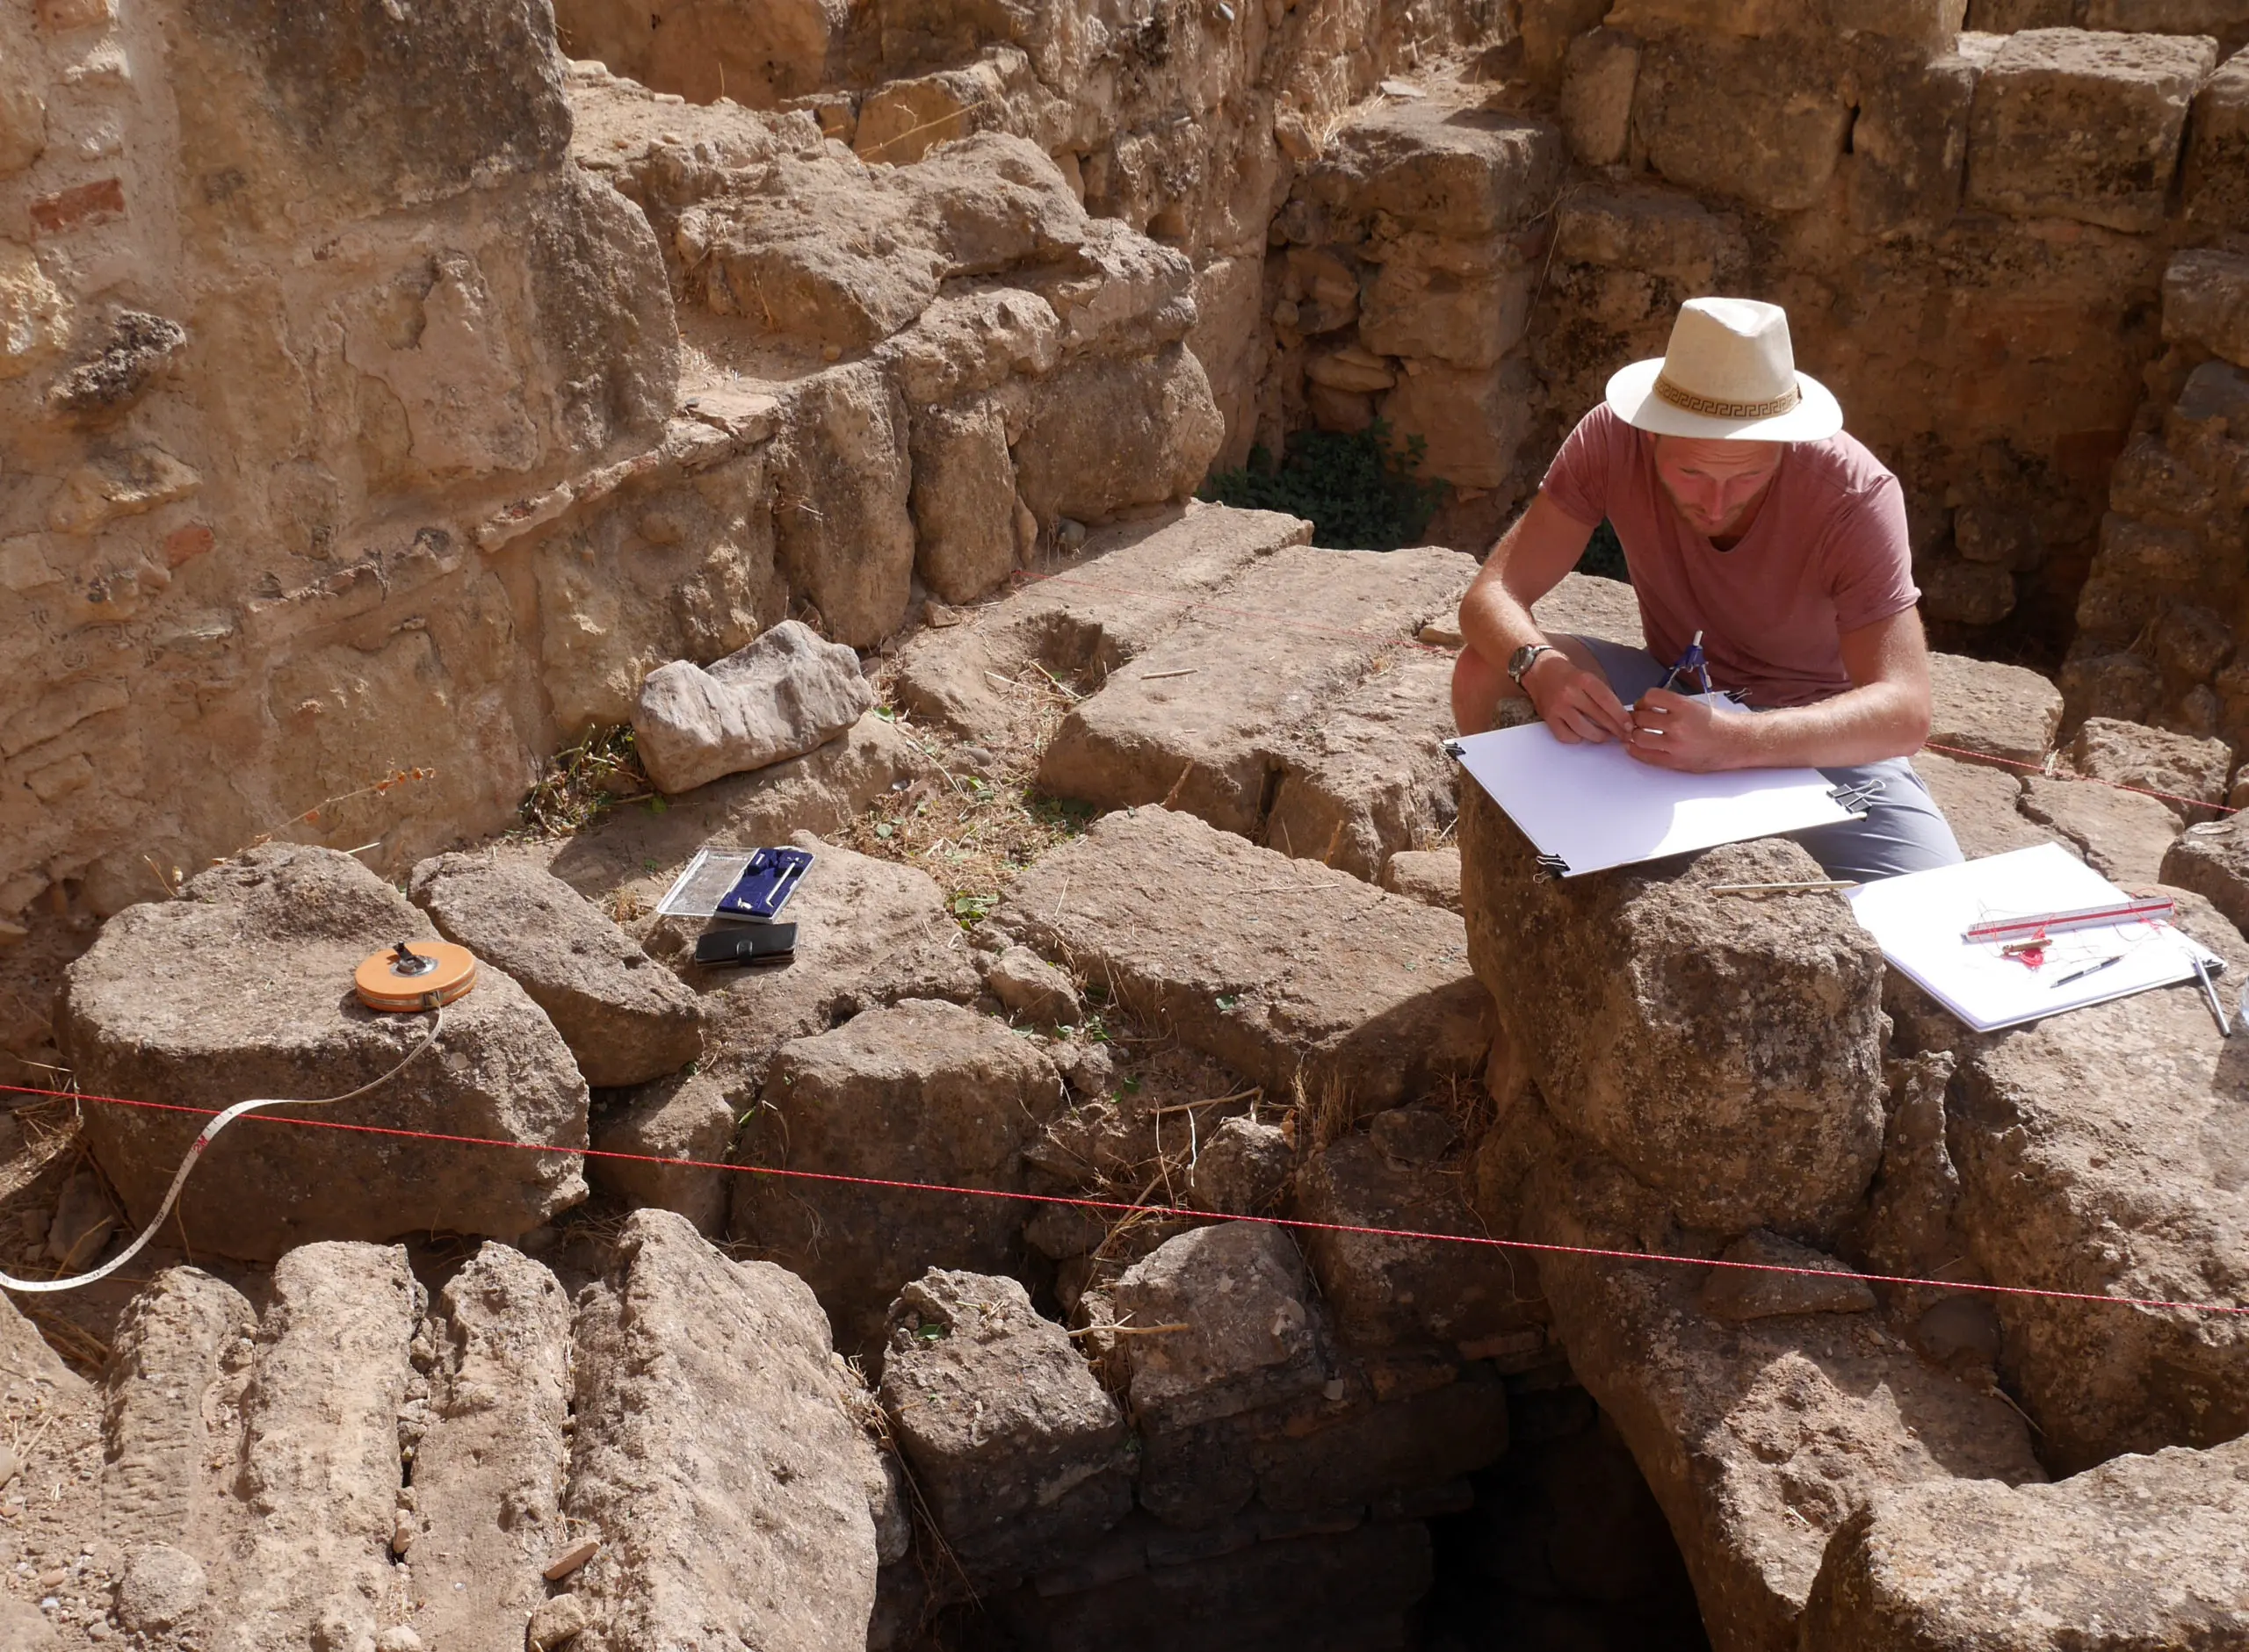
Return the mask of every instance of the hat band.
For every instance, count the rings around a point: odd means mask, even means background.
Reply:
[[[1792,385],[1784,395],[1766,400],[1749,402],[1726,401],[1708,398],[1683,389],[1660,373],[1652,387],[1658,395],[1671,405],[1699,415],[1728,420],[1757,420],[1779,416],[1796,408],[1803,400],[1801,389]]]

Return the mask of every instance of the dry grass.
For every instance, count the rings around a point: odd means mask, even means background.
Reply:
[[[519,806],[520,834],[542,839],[563,837],[585,829],[610,807],[654,796],[655,790],[640,763],[631,726],[622,725],[592,731],[548,760],[544,774]]]
[[[1089,806],[1049,797],[1038,790],[1034,778],[1045,747],[1079,695],[1031,664],[1009,680],[990,679],[1014,702],[1018,713],[1011,739],[995,746],[974,747],[916,724],[903,711],[886,704],[882,712],[930,763],[932,771],[902,792],[883,798],[841,834],[844,845],[864,855],[916,866],[939,884],[955,917],[970,925],[990,913],[1021,871],[1059,842],[1078,836],[1096,812]]]

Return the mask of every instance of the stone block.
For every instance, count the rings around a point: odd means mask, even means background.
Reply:
[[[671,1212],[637,1211],[626,1221],[611,1267],[579,1296],[573,1412],[576,1427],[565,1513],[603,1537],[603,1547],[569,1583],[612,1648],[693,1646],[720,1635],[752,1647],[821,1648],[864,1646],[873,1606],[879,1555],[875,1506],[888,1496],[887,1475],[864,1425],[868,1397],[831,1350],[828,1319],[805,1283],[770,1263],[731,1261]]]
[[[1075,1024],[1082,1016],[1083,1007],[1075,985],[1067,975],[1023,946],[1009,946],[993,962],[986,975],[986,985],[1008,1010],[1051,1026]]]
[[[2051,836],[2028,820],[2018,809],[2022,783],[2016,773],[1926,752],[1914,754],[1912,763],[1945,816],[1963,854],[1973,860],[2052,840]]]
[[[2223,803],[2231,767],[2231,751],[2222,739],[2204,739],[2106,718],[2092,718],[2080,725],[2068,750],[2072,765],[2080,776],[2111,784],[2170,795],[2165,800],[2181,820],[2195,818],[2197,799],[2213,804]]]
[[[1261,833],[1277,777],[1290,771],[1295,735],[1395,660],[1385,641],[1410,639],[1426,622],[1454,609],[1473,573],[1471,558],[1434,546],[1384,553],[1291,547],[1257,560],[1219,599],[1195,608],[1166,636],[1069,713],[1040,759],[1039,783],[1048,791],[1110,809],[1162,801],[1244,836]],[[1405,739],[1394,732],[1383,745],[1391,767],[1403,766]],[[1289,845],[1298,854],[1319,855],[1329,847],[1325,842]],[[1442,782],[1433,770],[1421,777],[1421,792]]]
[[[917,409],[964,402],[1000,386],[1015,374],[1038,378],[1052,370],[1061,357],[1061,323],[1048,301],[1038,293],[1006,286],[981,286],[969,291],[941,296],[923,311],[915,324],[885,342],[879,355],[892,365],[908,406]]]
[[[1627,152],[1633,93],[1639,67],[1640,47],[1637,38],[1615,28],[1591,29],[1569,43],[1566,57],[1559,118],[1574,158],[1582,166],[1609,166],[1623,162]]]
[[[1002,412],[995,398],[986,396],[952,406],[916,409],[913,415],[911,444],[914,469],[911,504],[918,537],[915,569],[929,589],[947,603],[968,603],[998,588],[1015,570],[1018,558],[1015,475]]]
[[[915,543],[909,508],[910,469],[907,408],[895,383],[874,364],[857,364],[808,379],[785,404],[783,429],[774,440],[771,464],[777,502],[774,516],[776,550],[792,586],[817,608],[828,638],[856,647],[871,647],[900,627],[908,603]]]
[[[228,1511],[228,1542],[216,1551],[213,1597],[226,1605],[226,1628],[248,1652],[278,1652],[324,1639],[330,1645],[365,1647],[409,1614],[390,1549],[403,1475],[401,1423],[414,1372],[409,1351],[420,1318],[420,1292],[403,1247],[319,1242],[300,1246],[280,1259],[271,1275],[272,1299],[259,1324],[251,1376],[241,1391],[238,1486],[256,1490]]]
[[[435,1348],[427,1425],[414,1449],[411,1510],[391,1541],[394,1554],[410,1554],[421,1609],[414,1620],[425,1645],[494,1645],[496,1621],[509,1630],[547,1603],[546,1563],[572,1542],[559,1507],[570,1454],[571,1303],[547,1267],[501,1244],[487,1243],[445,1283],[427,1327]]]
[[[1390,1239],[1369,1234],[1314,1231],[1306,1237],[1310,1259],[1340,1340],[1366,1349],[1428,1344],[1474,1346],[1542,1323],[1533,1268],[1520,1257],[1490,1246]],[[1330,1224],[1481,1236],[1483,1228],[1469,1205],[1466,1168],[1457,1154],[1400,1156],[1377,1136],[1354,1132],[1307,1156],[1298,1175],[1294,1214],[1305,1220]],[[1406,1107],[1376,1115],[1376,1126],[1392,1125],[1420,1115],[1450,1126],[1445,1116]]]
[[[1189,1201],[1197,1209],[1241,1216],[1269,1215],[1288,1189],[1294,1173],[1295,1154],[1292,1136],[1284,1128],[1242,1115],[1222,1121],[1196,1157],[1189,1178]]]
[[[2015,216],[2066,218],[2139,234],[2160,228],[2191,101],[2216,63],[2214,43],[2205,39],[2036,28],[2010,36],[1977,84],[1971,114],[1967,192],[1969,205]]]
[[[2186,217],[2198,227],[2218,231],[2249,229],[2249,47],[2235,53],[2209,80],[2196,97],[2190,122],[2183,181]]]
[[[58,355],[69,341],[73,306],[44,271],[33,250],[11,241],[0,241],[0,380],[18,378]]]
[[[2164,277],[2164,335],[2167,342],[2189,344],[2240,366],[2249,367],[2249,255],[2207,249],[2180,253],[2173,260]]]
[[[2034,764],[2041,763],[2050,750],[2063,718],[2063,694],[2047,679],[2030,669],[1942,653],[1931,653],[1932,721],[1928,741],[1962,752]]]
[[[1877,236],[1934,236],[1950,224],[1960,205],[1969,146],[1970,117],[1980,62],[1952,48],[1949,38],[1935,58],[1884,64],[1863,81],[1859,116],[1851,133],[1850,207],[1854,227]]]
[[[1689,195],[1654,190],[1587,190],[1572,194],[1558,215],[1555,256],[1564,262],[1668,275],[1688,287],[1708,286],[1737,237],[1725,222]]]
[[[1365,220],[1382,212],[1401,227],[1457,240],[1473,239],[1519,228],[1549,206],[1560,183],[1567,153],[1561,134],[1550,125],[1497,112],[1460,108],[1437,98],[1385,101],[1339,131],[1306,170],[1300,190],[1341,217]]]
[[[683,1216],[705,1237],[721,1237],[726,1227],[732,1176],[723,1169],[736,1131],[735,1109],[721,1083],[707,1073],[664,1078],[611,1101],[593,1115],[587,1176],[595,1187],[633,1206],[662,1208]],[[644,1160],[697,1160],[695,1165],[666,1165]]]
[[[2162,858],[2159,882],[2200,894],[2245,934],[2249,934],[2249,814],[2235,813],[2218,820],[2189,826],[2170,843]]]
[[[945,1001],[910,999],[858,1014],[832,1031],[786,1044],[773,1059],[756,1111],[744,1123],[736,1153],[739,1163],[843,1175],[1020,1192],[1024,1185],[1023,1149],[1063,1104],[1062,1085],[1050,1061],[1002,1023]],[[1016,1201],[842,1186],[745,1173],[734,1178],[731,1230],[734,1238],[792,1266],[817,1292],[836,1324],[838,1345],[856,1353],[880,1346],[888,1305],[909,1280],[930,1265],[1000,1273],[1018,1264],[1026,1210]]]
[[[40,59],[37,54],[22,49],[30,43],[19,36],[19,44],[5,65],[0,65],[0,177],[10,177],[27,170],[47,148],[47,107],[40,85]]]
[[[2217,37],[2222,50],[2234,50],[2249,36],[2249,10],[2238,0],[2083,0],[2082,27],[2094,31]]]
[[[1634,141],[1656,172],[1689,191],[1729,196],[1766,212],[1797,212],[1823,200],[1842,156],[1851,110],[1835,89],[1835,74],[1806,43],[1681,35],[1648,43],[1643,53],[1631,111]]]
[[[397,941],[435,938],[427,918],[353,858],[325,848],[274,844],[191,878],[179,899],[127,908],[69,971],[58,1030],[90,1092],[220,1108],[251,1095],[325,1097],[372,1079],[397,1064],[426,1034],[426,1018],[367,1012],[350,992],[352,972],[365,957]],[[585,1145],[587,1086],[546,1014],[503,970],[488,965],[467,997],[445,1009],[439,1043],[369,1096],[325,1112],[323,1118],[525,1143],[563,1151],[510,1152],[253,1122],[238,1123],[199,1165],[178,1206],[186,1231],[199,1251],[268,1259],[312,1238],[445,1231],[513,1238],[584,1198],[578,1151]],[[136,1227],[150,1220],[201,1119],[135,1108],[90,1109],[88,1143]],[[148,991],[151,977],[173,984],[163,994]]]
[[[1038,667],[1065,679],[1101,681],[1118,672],[1262,557],[1310,540],[1312,524],[1279,513],[1240,510],[1194,501],[1147,517],[1096,530],[1071,565],[1026,585],[967,625],[918,631],[901,649],[893,691],[900,705],[967,739],[1003,744],[1030,718],[1025,705],[1001,686]]]
[[[1600,27],[1610,7],[1608,0],[1524,0],[1519,17],[1526,63],[1537,76],[1548,80],[1564,71],[1568,47],[1588,32]]]
[[[1836,1534],[1803,1616],[1804,1644],[1847,1652],[1896,1648],[1901,1652],[2023,1642],[2029,1623],[2073,1626],[2060,1632],[2091,1651],[2239,1639],[2249,1633],[2249,1566],[2238,1535],[2249,1513],[2249,1442],[2197,1452],[2173,1450],[2119,1459],[2051,1486],[1960,1481],[1882,1490]]]
[[[2249,1224],[2249,1191],[2209,1149],[2238,1110],[2230,1056],[2197,987],[2191,983],[2090,1007],[1985,1038],[1971,1037],[1910,992],[1898,1007],[1930,1039],[1949,1042],[1960,1060],[1945,1103],[1962,1190],[1955,1218],[1984,1277],[1997,1282],[2094,1295],[2239,1303],[2249,1286],[2242,1234]],[[2073,1473],[2120,1453],[2216,1444],[2249,1430],[2249,1326],[2239,1320],[2104,1303],[2007,1296],[1995,1301],[2003,1333],[2000,1371],[2040,1428],[2043,1458],[2059,1473]],[[2177,891],[2179,927],[2225,957],[2229,979],[2249,960],[2241,935],[2195,895]]]
[[[1922,610],[1932,617],[1964,625],[1981,626],[1995,624],[2014,610],[2018,597],[2015,580],[2007,566],[1968,559],[1956,554],[1939,552],[1915,559],[1913,574],[1922,591]]]
[[[1300,1078],[1314,1096],[1332,1085],[1363,1113],[1414,1098],[1452,1074],[1477,1071],[1490,1041],[1490,999],[1466,970],[1464,935],[1458,919],[1247,843],[1169,809],[1135,809],[1100,819],[1083,836],[1045,855],[1019,879],[998,916],[1045,953],[1069,960],[1087,978],[1104,980],[1127,1009],[1168,1026],[1180,1039],[1279,1097]],[[1351,934],[1348,953],[1317,938]]]
[[[1124,1418],[1062,1327],[1039,1317],[1016,1280],[934,1268],[907,1285],[891,1309],[879,1398],[937,1530],[973,1580],[984,1586],[1067,1560],[1121,1519],[1133,1505]]]
[[[1533,847],[1478,786],[1464,787],[1460,833],[1471,959],[1495,1001],[1505,1044],[1565,1122],[1674,1202],[1686,1222],[1734,1233],[1761,1225],[1810,1239],[1831,1234],[1863,1194],[1878,1161],[1883,1130],[1881,953],[1840,902],[1749,903],[1701,892],[1709,884],[1817,877],[1811,857],[1785,840],[1729,846],[1673,862],[1561,880],[1541,879]]]
[[[1421,440],[1418,477],[1464,487],[1497,488],[1508,481],[1530,422],[1531,376],[1519,357],[1487,368],[1468,369],[1415,362],[1380,402],[1380,414],[1391,429],[1393,444],[1402,448],[1414,436]]]
[[[1717,1262],[1739,1266],[1712,1267],[1696,1298],[1703,1312],[1717,1319],[1734,1323],[1805,1314],[1871,1312],[1877,1305],[1872,1288],[1833,1257],[1759,1229],[1734,1241],[1720,1253]]]
[[[1222,1223],[1174,1237],[1125,1272],[1111,1292],[1118,1324],[1188,1326],[1178,1332],[1128,1338],[1129,1397],[1135,1413],[1147,1425],[1174,1431],[1233,1417],[1317,1391],[1328,1381],[1328,1367],[1309,1303],[1304,1263],[1289,1235],[1262,1224]]]
[[[1033,387],[1026,428],[1014,449],[1019,491],[1042,526],[1049,530],[1063,516],[1088,523],[1105,522],[1129,508],[1183,500],[1197,487],[1225,440],[1225,424],[1199,360],[1182,344],[1172,344],[1141,361],[1089,358],[1066,364]]]
[[[450,853],[417,864],[409,883],[409,895],[445,936],[508,974],[546,1012],[590,1087],[613,1087],[645,1083],[681,1070],[702,1054],[703,1009],[695,994],[568,884],[532,862],[486,854]]]
[[[1460,856],[1457,846],[1437,849],[1399,851],[1385,862],[1380,880],[1382,887],[1426,905],[1457,913],[1462,911]]]
[[[1507,1452],[1509,1436],[1506,1389],[1490,1367],[1439,1366],[1402,1360],[1341,1364],[1339,1376],[1320,1396],[1276,1409],[1254,1420],[1261,1426],[1249,1451],[1262,1512],[1303,1518],[1349,1511],[1391,1494],[1427,1490],[1452,1476],[1484,1469]]]
[[[1367,350],[1378,356],[1413,357],[1469,370],[1491,368],[1522,341],[1537,271],[1516,259],[1496,261],[1490,272],[1464,276],[1411,260],[1393,259],[1383,263],[1368,287],[1359,321],[1359,335]],[[1385,384],[1360,383],[1341,387],[1365,390],[1387,388],[1392,380],[1386,374]]]
[[[1451,660],[1426,645],[1379,656],[1367,674],[1312,723],[1283,732],[1273,746],[1282,769],[1261,833],[1265,843],[1373,881],[1390,852],[1443,833],[1454,818],[1457,773],[1439,743],[1454,732],[1450,701]]]
[[[2065,662],[2061,681],[2070,714],[2137,722],[2152,711],[2163,691],[2161,674],[2151,661],[2128,652],[2087,653]]]
[[[1797,1645],[1797,1621],[1832,1537],[1869,1498],[1885,1489],[1978,1479],[2014,1485],[2044,1480],[2027,1426],[2001,1396],[1958,1382],[1885,1331],[1875,1315],[1823,1313],[1732,1323],[1710,1317],[1697,1302],[1697,1269],[1673,1265],[1631,1265],[1573,1256],[1546,1256],[1539,1273],[1573,1373],[1627,1441],[1679,1542],[1713,1645],[1781,1652]],[[1530,1176],[1523,1237],[1561,1244],[1631,1250],[1676,1248],[1675,1216],[1602,1154],[1557,1136],[1559,1146]]]
[[[220,1418],[228,1392],[228,1361],[239,1361],[241,1342],[256,1330],[257,1315],[239,1291],[199,1269],[183,1266],[164,1269],[134,1297],[122,1317],[105,1376],[104,1437],[105,1460],[100,1482],[102,1517],[107,1534],[117,1543],[217,1555],[228,1486],[213,1465],[231,1461],[233,1441]]]

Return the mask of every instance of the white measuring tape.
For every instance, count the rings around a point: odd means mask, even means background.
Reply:
[[[427,1034],[407,1055],[380,1076],[344,1093],[321,1099],[272,1098],[247,1100],[235,1104],[211,1118],[192,1143],[175,1174],[155,1217],[127,1248],[97,1269],[66,1279],[47,1280],[23,1280],[0,1273],[0,1289],[28,1293],[53,1293],[82,1288],[104,1279],[127,1264],[148,1244],[172,1210],[183,1187],[205,1149],[233,1121],[256,1110],[278,1106],[325,1107],[353,1100],[390,1081],[435,1043],[443,1025],[443,1007],[432,1005],[425,1013],[431,1018]]]

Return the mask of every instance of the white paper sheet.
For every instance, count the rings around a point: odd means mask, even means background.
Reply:
[[[1968,927],[1985,920],[2096,906],[2126,899],[2126,892],[2056,845],[2047,845],[1873,883],[1847,895],[1861,924],[1875,936],[1887,959],[1974,1030],[1990,1031],[2193,978],[2195,955],[2220,969],[2223,961],[2167,924],[2154,921],[2053,935],[2037,968],[2006,956],[1996,943],[1972,945],[1963,940]],[[2065,985],[2065,978],[2112,956],[2118,961]]]
[[[1739,770],[1703,775],[1679,773],[1638,762],[1618,744],[1565,744],[1541,722],[1463,738],[1457,744],[1463,766],[1543,854],[1563,862],[1569,876],[1858,818],[1836,802],[1832,783],[1812,768]]]

